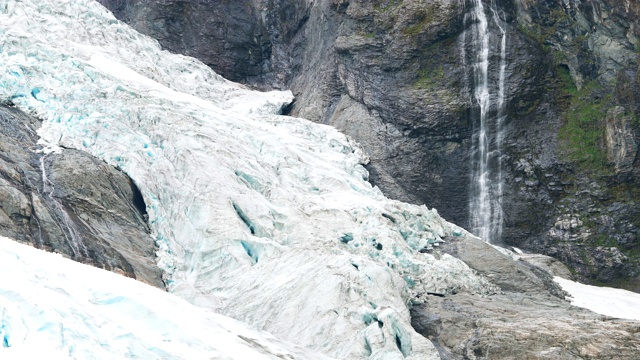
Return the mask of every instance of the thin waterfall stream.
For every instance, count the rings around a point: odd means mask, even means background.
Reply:
[[[499,242],[502,234],[503,217],[502,202],[503,184],[501,163],[504,121],[506,116],[505,109],[506,32],[506,27],[494,0],[485,4],[480,0],[471,0],[472,6],[464,21],[471,20],[470,36],[463,35],[462,54],[466,66],[466,55],[470,56],[469,62],[472,66],[472,82],[471,87],[477,110],[472,112],[473,131],[471,149],[471,174],[469,201],[469,215],[471,232],[488,242],[493,243]],[[464,49],[468,45],[470,52]],[[497,43],[500,51],[495,49]]]
[[[41,179],[43,184],[42,195],[45,200],[48,204],[51,211],[58,219],[58,224],[62,225],[62,232],[75,257],[89,257],[88,250],[83,242],[78,230],[60,202],[54,197],[54,193],[55,189],[54,184],[49,178],[46,171],[45,159],[48,154],[43,154],[40,158]]]

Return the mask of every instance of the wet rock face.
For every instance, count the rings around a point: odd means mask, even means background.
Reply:
[[[473,23],[464,13],[474,5],[469,1],[447,0],[351,0],[309,1],[297,0],[189,1],[141,1],[99,0],[119,17],[140,31],[158,39],[165,48],[199,58],[224,76],[262,89],[289,88],[297,96],[289,114],[333,125],[360,142],[371,157],[370,180],[392,198],[436,208],[448,221],[468,225],[472,116],[478,109],[473,93],[469,36],[464,35]],[[640,5],[635,1],[513,0],[498,3],[507,31],[505,93],[507,114],[502,152],[504,225],[502,243],[562,259],[582,281],[602,282],[633,289],[640,274],[640,256],[638,252],[640,193],[638,152],[640,107],[640,40]],[[497,71],[497,41],[489,71]],[[563,224],[568,217],[581,221],[580,225]]]
[[[550,255],[561,260],[583,281],[610,284],[639,292],[640,260],[637,253],[639,228],[638,215],[640,200],[638,196],[638,135],[639,95],[638,13],[640,6],[633,2],[603,1],[584,2],[570,1],[534,1],[520,0],[515,2],[519,37],[539,53],[531,56],[542,81],[536,80],[533,87],[538,89],[539,97],[522,97],[519,102],[510,103],[510,117],[519,124],[506,136],[507,152],[504,164],[507,171],[505,179],[505,243]],[[514,61],[519,62],[522,56],[513,56]]]
[[[109,7],[114,14],[143,33],[151,34],[169,51],[197,57],[210,66],[218,70],[220,74],[232,80],[240,81],[262,73],[262,64],[270,51],[259,22],[260,16],[250,0],[234,1],[154,1],[152,6],[144,6],[150,2],[140,1],[115,0],[102,3]],[[227,56],[219,56],[223,48]],[[207,44],[217,44],[212,47]]]
[[[0,109],[0,228],[0,234],[46,250],[60,253],[77,261],[114,271],[164,289],[160,270],[156,267],[154,245],[144,218],[146,213],[144,203],[136,186],[125,174],[81,151],[69,150],[45,155],[34,152],[42,147],[36,144],[38,137],[35,131],[41,126],[38,120],[10,106],[2,105]]]
[[[327,122],[341,129],[361,142],[371,157],[370,173],[372,182],[390,196],[406,201],[426,204],[437,209],[449,220],[462,224],[467,224],[468,200],[470,128],[467,117],[469,98],[465,88],[465,70],[458,65],[463,62],[460,44],[463,27],[464,8],[456,1],[430,1],[376,2],[354,1],[345,9],[344,22],[351,24],[342,28],[334,44],[337,81],[344,93],[339,100],[330,99],[327,103]],[[350,110],[365,108],[356,117]],[[300,115],[310,113],[301,106]]]
[[[296,50],[290,45],[307,18],[309,5],[307,1],[252,0],[222,1],[209,1],[205,0],[189,1],[161,0],[152,2],[140,0],[99,0],[103,5],[111,10],[117,18],[129,24],[141,33],[154,37],[166,49],[172,52],[196,57],[228,79],[249,84],[262,89],[280,88],[290,80],[293,54]]]
[[[630,173],[633,169],[633,165],[638,149],[638,145],[636,140],[632,123],[632,116],[625,114],[625,109],[621,106],[617,106],[608,110],[605,120],[605,140],[607,152],[607,159],[614,167],[614,171],[618,174]]]

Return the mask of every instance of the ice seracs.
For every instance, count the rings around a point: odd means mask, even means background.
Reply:
[[[158,246],[158,264],[164,272],[168,290],[194,304],[206,307],[267,331],[280,338],[336,358],[395,358],[422,359],[439,358],[433,345],[410,327],[408,305],[427,292],[447,293],[463,289],[480,294],[494,289],[462,262],[448,255],[436,258],[423,252],[447,236],[468,236],[464,230],[443,220],[434,210],[389,200],[367,182],[367,171],[361,166],[368,160],[356,143],[330,127],[276,114],[293,99],[290,92],[259,93],[223,79],[203,64],[190,58],[161,51],[157,43],[122,24],[98,4],[87,0],[25,0],[0,2],[0,59],[6,70],[0,74],[0,101],[9,101],[45,120],[40,133],[44,145],[81,149],[125,171],[138,185],[146,202],[152,234]]]

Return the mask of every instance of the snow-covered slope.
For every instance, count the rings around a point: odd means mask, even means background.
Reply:
[[[640,294],[621,289],[593,286],[579,283],[559,277],[554,277],[554,281],[558,283],[564,291],[570,294],[569,299],[572,305],[588,309],[596,313],[618,318],[636,320],[640,321]]]
[[[0,359],[123,359],[128,358],[151,359],[322,359],[326,358],[278,340],[269,334],[253,330],[243,323],[192,305],[174,296],[131,279],[82,264],[0,237],[0,341]]]
[[[446,236],[466,236],[466,231],[441,219],[435,210],[388,200],[366,181],[367,173],[361,165],[368,160],[357,145],[331,127],[275,114],[293,98],[290,92],[257,93],[225,80],[194,59],[162,52],[156,42],[139,34],[118,21],[99,4],[86,0],[0,0],[0,61],[6,70],[0,73],[0,98],[41,117],[45,122],[40,133],[46,145],[82,149],[122,169],[138,184],[146,201],[150,225],[159,248],[158,255],[170,291],[195,304],[204,306],[268,331],[281,338],[339,358],[437,358],[434,347],[411,329],[407,304],[426,292],[444,292],[465,289],[475,292],[491,291],[491,287],[460,261],[447,255],[437,258],[420,252]]]

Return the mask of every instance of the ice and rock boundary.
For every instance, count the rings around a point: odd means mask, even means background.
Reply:
[[[169,291],[197,305],[220,312],[308,348],[338,358],[403,358],[426,359],[439,356],[430,342],[411,329],[408,306],[426,293],[489,293],[496,289],[461,261],[449,255],[435,257],[425,252],[446,237],[469,237],[464,230],[443,220],[434,210],[389,200],[367,182],[366,159],[358,145],[332,128],[300,119],[276,115],[293,98],[290,92],[257,93],[223,79],[195,59],[163,52],[156,42],[123,25],[98,4],[88,0],[56,1],[0,1],[0,58],[6,69],[0,76],[0,99],[44,119],[40,134],[43,146],[61,146],[83,150],[126,172],[140,188],[147,207],[152,234],[159,249],[157,254]]]

